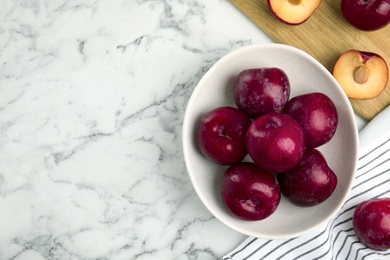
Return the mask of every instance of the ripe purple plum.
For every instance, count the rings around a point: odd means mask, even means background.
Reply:
[[[241,71],[234,81],[233,94],[234,100],[238,108],[241,109],[252,118],[255,118],[261,115],[272,112],[280,112],[290,97],[290,85],[289,80],[285,72],[278,68],[254,68]]]
[[[222,183],[222,199],[225,206],[230,213],[238,218],[249,221],[261,220],[267,218],[275,212],[280,202],[281,197],[279,185],[277,183],[275,177],[271,174],[261,169],[251,162],[240,162],[229,167],[224,173]]]
[[[342,14],[347,21],[352,25],[360,30],[369,31],[377,30],[387,25],[390,21],[390,0],[341,0],[341,10]]]
[[[204,156],[221,165],[229,165],[241,161],[247,154],[245,138],[247,130],[251,122],[250,118],[245,113],[238,109],[233,107],[218,107],[208,112],[201,118],[197,133],[197,139],[200,150]]]
[[[302,157],[304,149],[304,134],[301,126],[290,116],[282,113],[274,112],[259,117],[252,122],[248,129],[246,137],[246,146],[249,155],[255,164],[266,171],[275,172],[287,171],[296,166]]]
[[[386,197],[384,198],[375,198],[364,201],[360,203],[357,207],[354,212],[353,219],[353,226],[356,234],[360,241],[367,246],[372,249],[381,251],[390,250],[390,198]]]
[[[287,114],[294,118],[299,123],[303,130],[305,138],[305,146],[307,147],[316,148],[330,141],[334,135],[336,131],[338,123],[338,115],[336,107],[332,100],[326,95],[322,93],[315,92],[301,95],[294,97],[288,101],[283,110],[283,113]]]
[[[333,193],[337,184],[337,177],[330,167],[328,165],[323,155],[316,148],[306,148],[303,155],[302,159],[295,168],[289,171],[280,173],[276,176],[281,189],[281,193],[295,205],[307,207],[317,205],[323,202],[330,197]]]

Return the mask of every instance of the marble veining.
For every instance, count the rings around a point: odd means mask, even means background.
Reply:
[[[186,105],[198,81],[217,60],[230,51],[245,45],[272,42],[226,0],[66,0],[4,0],[0,12],[0,259],[219,259],[246,238],[222,224],[212,216],[197,197],[187,174],[181,148],[181,128]]]

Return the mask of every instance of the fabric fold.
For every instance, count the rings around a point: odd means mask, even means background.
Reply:
[[[335,260],[340,259],[390,259],[390,251],[376,251],[372,250],[360,243],[353,230],[352,221],[354,210],[360,202],[373,198],[386,197],[390,197],[390,130],[388,132],[365,146],[360,148],[357,170],[353,186],[347,200],[337,214],[332,218],[326,224],[314,231],[299,237],[283,240],[269,240],[253,237],[249,237],[242,243],[223,258],[223,260],[268,259],[331,259]]]

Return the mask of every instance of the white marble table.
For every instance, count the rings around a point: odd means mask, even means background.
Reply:
[[[269,38],[225,0],[3,0],[0,11],[0,259],[219,259],[246,238],[242,235],[226,227],[213,217],[203,205],[192,188],[183,159],[181,143],[182,122],[187,102],[198,81],[211,65],[228,52],[246,45],[272,42]]]

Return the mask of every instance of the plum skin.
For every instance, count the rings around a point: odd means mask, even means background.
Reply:
[[[336,106],[328,96],[322,93],[316,92],[295,96],[287,102],[283,110],[283,113],[290,115],[299,123],[303,130],[305,137],[305,146],[307,147],[316,148],[330,141],[333,137],[336,131],[338,124],[338,114]]]
[[[241,161],[247,155],[246,144],[246,133],[251,121],[249,117],[242,111],[236,108],[227,106],[223,107],[218,107],[205,114],[200,120],[197,132],[197,140],[200,151],[205,157],[221,165],[229,165]]]
[[[324,157],[321,152],[314,148],[306,148],[301,161],[291,170],[286,172],[278,173],[277,178],[282,194],[294,204],[299,206],[308,207],[317,205],[323,202],[333,194],[337,184],[337,177],[333,171],[329,167]]]
[[[347,21],[352,25],[357,28],[361,30],[368,31],[372,31],[380,29],[386,26],[390,21],[390,0],[342,0],[340,6],[342,14]]]
[[[253,69],[242,70],[236,78],[233,87],[233,96],[237,107],[247,113],[249,117],[254,118],[270,112],[280,112],[290,97],[290,85],[289,80],[286,74],[282,69],[276,68],[251,68]]]
[[[267,218],[275,212],[280,202],[281,198],[280,188],[276,181],[275,177],[270,173],[259,168],[258,166],[251,162],[239,162],[229,167],[224,173],[222,183],[222,192],[221,190],[223,204],[230,213],[240,219],[250,221],[261,220]]]
[[[252,122],[248,129],[246,137],[246,146],[249,155],[256,165],[267,171],[274,172],[280,172],[289,170],[298,164],[302,157],[304,149],[304,134],[301,127],[291,116],[276,112],[272,112],[259,117]]]
[[[390,249],[390,198],[375,198],[364,201],[359,204],[355,210],[353,217],[353,227],[357,236],[361,242],[370,248],[376,250],[380,251],[384,251]]]

